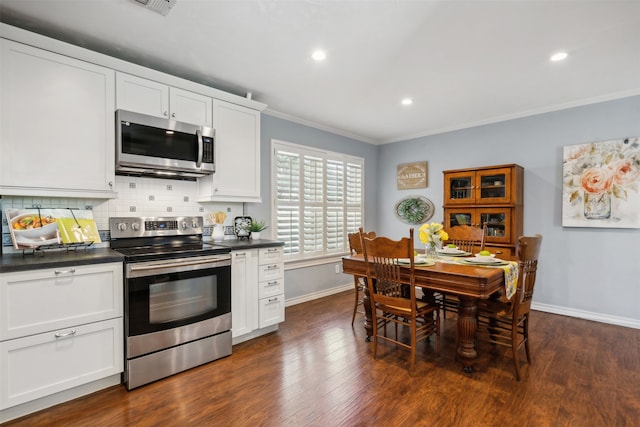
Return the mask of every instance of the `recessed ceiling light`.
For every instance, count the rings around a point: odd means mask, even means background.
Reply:
[[[561,61],[567,58],[568,57],[568,53],[563,51],[562,52],[558,52],[553,54],[550,58],[550,60],[556,62]]]
[[[401,104],[406,106],[408,105],[412,105],[413,101],[411,98],[404,98],[403,100],[402,98]]]
[[[326,59],[326,52],[322,50],[317,50],[312,53],[312,59],[316,61],[322,61]]]

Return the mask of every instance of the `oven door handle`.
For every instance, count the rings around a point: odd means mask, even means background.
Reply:
[[[169,262],[165,261],[160,264],[155,263],[150,265],[146,264],[139,265],[137,264],[129,264],[128,267],[130,272],[135,272],[164,269],[172,269],[193,266],[204,266],[208,268],[212,268],[226,266],[230,265],[230,259],[226,258],[216,258],[218,259],[199,260],[187,261]]]

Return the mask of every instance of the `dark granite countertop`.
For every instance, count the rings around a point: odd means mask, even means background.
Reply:
[[[46,251],[39,253],[24,255],[20,253],[4,254],[0,257],[0,273],[23,271],[51,268],[85,265],[115,262],[122,262],[125,257],[109,248],[81,248],[68,251],[62,250]]]
[[[0,257],[0,273],[23,271],[79,265],[85,265],[115,262],[121,262],[125,259],[121,254],[108,248],[88,248],[84,249],[80,249],[68,251],[62,250],[46,251],[39,253],[24,255],[20,253],[4,254]],[[280,241],[263,239],[259,240],[245,239],[220,241],[214,244],[224,246],[232,250],[253,249],[284,246],[284,242]]]

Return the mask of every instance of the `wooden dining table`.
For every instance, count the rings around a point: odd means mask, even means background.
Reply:
[[[477,357],[477,352],[475,348],[475,336],[477,324],[476,316],[478,299],[487,299],[505,286],[504,271],[500,268],[490,268],[478,266],[451,263],[437,262],[432,266],[415,266],[415,285],[426,290],[456,295],[459,301],[457,324],[457,344],[456,355],[463,365],[464,370],[470,373],[473,369],[473,362]],[[366,278],[366,266],[363,255],[350,255],[342,258],[343,272],[349,274]],[[368,341],[373,334],[372,313],[368,291],[365,287],[364,303],[365,311],[365,327]],[[409,266],[401,266],[406,271],[408,278]]]

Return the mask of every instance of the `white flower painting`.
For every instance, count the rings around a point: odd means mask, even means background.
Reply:
[[[640,137],[566,146],[563,150],[563,199],[562,226],[584,227],[640,228]]]

